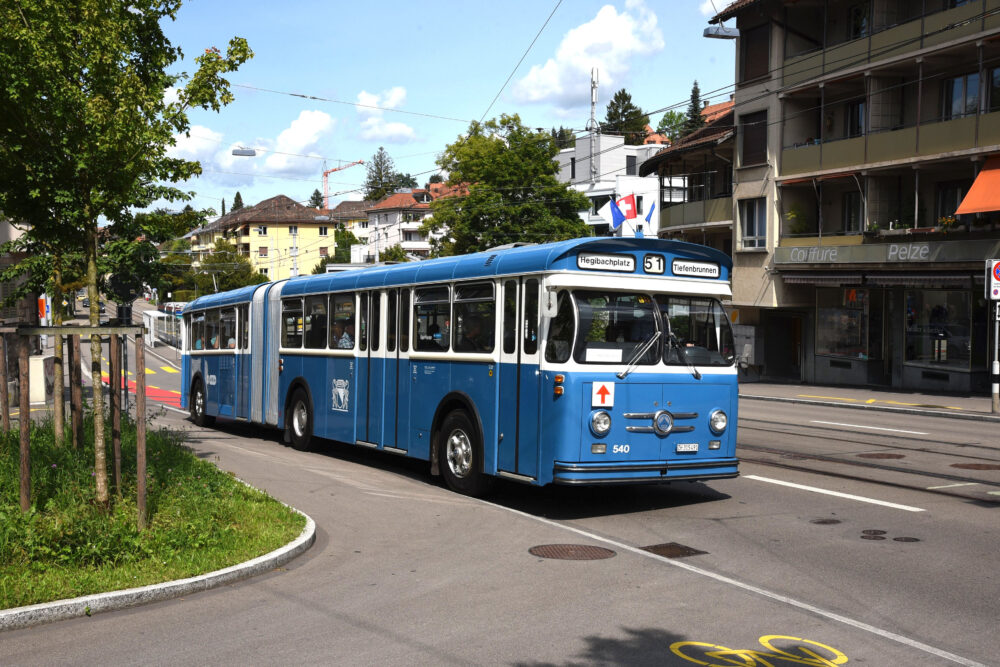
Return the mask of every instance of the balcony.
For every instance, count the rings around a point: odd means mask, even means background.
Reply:
[[[721,197],[707,200],[668,205],[663,208],[660,217],[660,230],[681,226],[694,225],[702,223],[731,221],[733,217],[733,201],[731,197]]]

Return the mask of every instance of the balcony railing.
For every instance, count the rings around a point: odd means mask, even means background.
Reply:
[[[703,223],[731,221],[733,217],[733,202],[732,197],[719,197],[714,199],[678,204],[667,205],[661,210],[660,221],[660,230],[673,227]]]

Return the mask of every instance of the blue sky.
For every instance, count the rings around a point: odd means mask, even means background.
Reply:
[[[231,36],[246,37],[256,56],[229,78],[236,101],[218,113],[192,111],[190,137],[178,137],[173,154],[201,161],[205,174],[183,185],[197,194],[191,205],[219,209],[224,197],[228,209],[237,190],[247,206],[281,193],[303,203],[322,183],[323,166],[368,159],[383,145],[400,171],[412,173],[422,185],[435,168],[435,156],[464,131],[471,120],[517,112],[528,127],[570,127],[582,131],[589,116],[589,70],[595,65],[600,71],[598,120],[615,90],[626,87],[635,103],[648,112],[671,106],[683,111],[696,78],[703,95],[718,90],[711,102],[728,100],[734,76],[734,42],[701,37],[713,10],[711,0],[562,0],[510,0],[500,3],[442,1],[428,4],[390,0],[351,3],[298,1],[280,3],[251,0],[237,4],[212,0],[189,0],[164,27],[171,41],[182,48],[187,58],[177,69],[191,71],[194,57],[212,45],[224,50]],[[331,205],[343,199],[359,199],[366,168],[360,165],[330,174]],[[495,103],[489,106],[551,13],[550,20]],[[235,146],[258,148],[257,157],[233,157],[230,150]],[[654,128],[661,114],[650,114]],[[729,0],[715,0],[719,9]]]

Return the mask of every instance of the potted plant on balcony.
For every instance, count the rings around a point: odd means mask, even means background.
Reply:
[[[788,233],[792,236],[802,236],[808,233],[809,229],[808,223],[804,218],[803,214],[800,208],[796,206],[792,206],[785,213],[785,218],[788,224]]]

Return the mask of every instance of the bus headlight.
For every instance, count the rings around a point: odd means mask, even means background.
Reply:
[[[728,418],[725,412],[721,410],[715,410],[710,414],[709,421],[709,426],[713,433],[720,434],[727,428],[728,422]]]
[[[596,436],[603,437],[610,431],[611,425],[611,417],[609,413],[603,410],[593,412],[591,419],[591,429]]]

